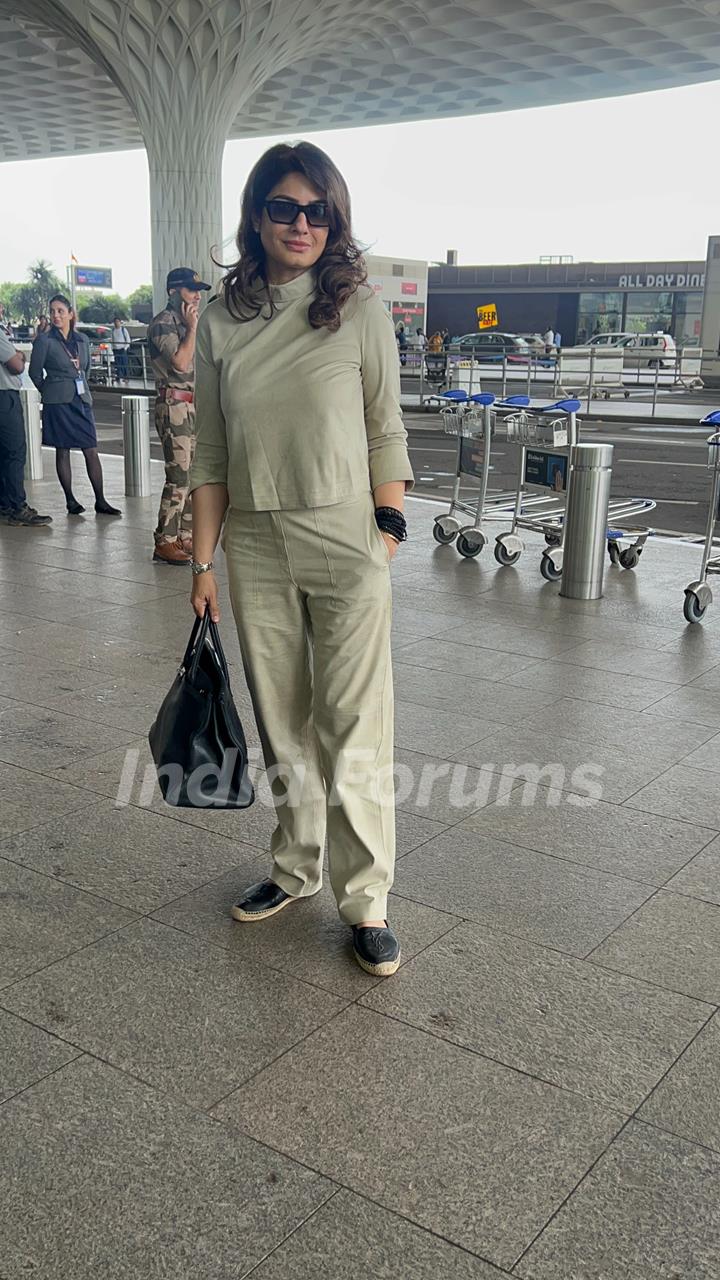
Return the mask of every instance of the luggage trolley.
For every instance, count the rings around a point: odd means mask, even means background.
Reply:
[[[720,573],[720,548],[715,546],[716,555],[712,555],[716,520],[718,520],[718,499],[720,492],[720,429],[708,438],[708,466],[711,472],[710,499],[702,560],[699,579],[690,583],[685,589],[684,616],[688,623],[697,623],[701,621],[713,599],[712,591],[707,582],[708,576]],[[702,419],[701,425],[711,425],[716,428],[720,428],[720,411],[715,411]]]
[[[497,536],[494,551],[496,561],[504,567],[516,564],[526,547],[517,531],[523,529],[542,533],[547,544],[541,560],[541,574],[549,581],[558,581],[562,574],[566,500],[570,483],[572,454],[577,441],[577,411],[580,407],[580,400],[566,399],[541,407],[526,407],[505,420],[507,439],[520,444],[519,470],[510,530]]]
[[[484,520],[511,506],[514,501],[514,491],[488,493],[488,482],[494,426],[492,407],[514,411],[530,402],[525,396],[512,397],[496,404],[493,393],[478,393],[468,397],[467,391],[458,389],[436,396],[441,405],[441,416],[445,433],[457,437],[456,475],[449,513],[436,517],[433,526],[433,538],[443,546],[455,542],[457,551],[466,558],[478,556],[488,539],[481,527]],[[480,479],[480,489],[476,503],[472,506],[460,500],[460,485],[463,474]],[[459,513],[472,517],[472,524],[461,521]]]
[[[521,444],[518,477],[511,529],[496,539],[495,558],[504,567],[516,563],[525,547],[517,533],[518,527],[542,533],[547,544],[539,567],[547,581],[558,581],[562,575],[565,511],[572,478],[572,454],[578,441],[577,414],[581,402],[576,399],[565,399],[546,406],[526,409],[506,419],[507,439]],[[636,568],[647,538],[654,532],[650,527],[626,526],[624,522],[631,517],[647,513],[655,508],[656,502],[649,498],[611,498],[608,509],[607,547],[610,560],[625,569]]]

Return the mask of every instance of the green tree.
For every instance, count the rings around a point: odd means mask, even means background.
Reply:
[[[42,307],[42,299],[36,286],[31,283],[22,283],[13,286],[8,309],[13,320],[20,320],[27,324],[32,323],[41,311],[47,309]]]
[[[152,310],[153,300],[153,289],[151,284],[142,284],[127,296],[127,303],[131,316],[136,317],[138,308],[146,309],[149,308]]]
[[[116,293],[108,294],[99,294],[78,293],[76,299],[79,317],[82,322],[101,324],[111,323],[116,314],[123,319],[129,319],[129,311],[126,300]]]
[[[38,259],[35,263],[30,265],[28,269],[28,282],[35,290],[37,302],[35,314],[47,311],[50,297],[59,292],[67,295],[67,286],[55,273],[50,263],[43,259]]]

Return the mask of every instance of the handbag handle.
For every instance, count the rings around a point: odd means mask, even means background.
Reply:
[[[195,679],[202,650],[207,640],[208,632],[219,663],[224,680],[229,684],[229,675],[227,663],[222,645],[218,626],[211,618],[207,607],[204,616],[196,618],[182,664],[191,679]]]

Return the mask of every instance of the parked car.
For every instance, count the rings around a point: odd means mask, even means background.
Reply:
[[[622,347],[624,357],[623,363],[627,366],[652,368],[657,366],[661,368],[673,365],[676,355],[676,343],[671,335],[659,331],[654,333],[644,333],[612,332],[595,335],[585,346],[599,348]]]
[[[517,335],[492,331],[481,331],[462,335],[452,340],[451,351],[466,357],[473,355],[478,360],[484,362],[500,362],[506,355],[509,363],[527,363],[534,352],[525,339]]]

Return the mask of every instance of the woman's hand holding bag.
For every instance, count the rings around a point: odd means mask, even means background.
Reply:
[[[215,619],[206,607],[195,623],[182,664],[150,730],[149,740],[161,791],[166,803],[178,807],[245,809],[254,802],[254,792],[248,771],[247,747],[244,732],[231,693],[228,669]],[[209,584],[199,590],[213,601],[218,619],[217,590],[214,574],[201,575],[213,580],[213,595]]]

